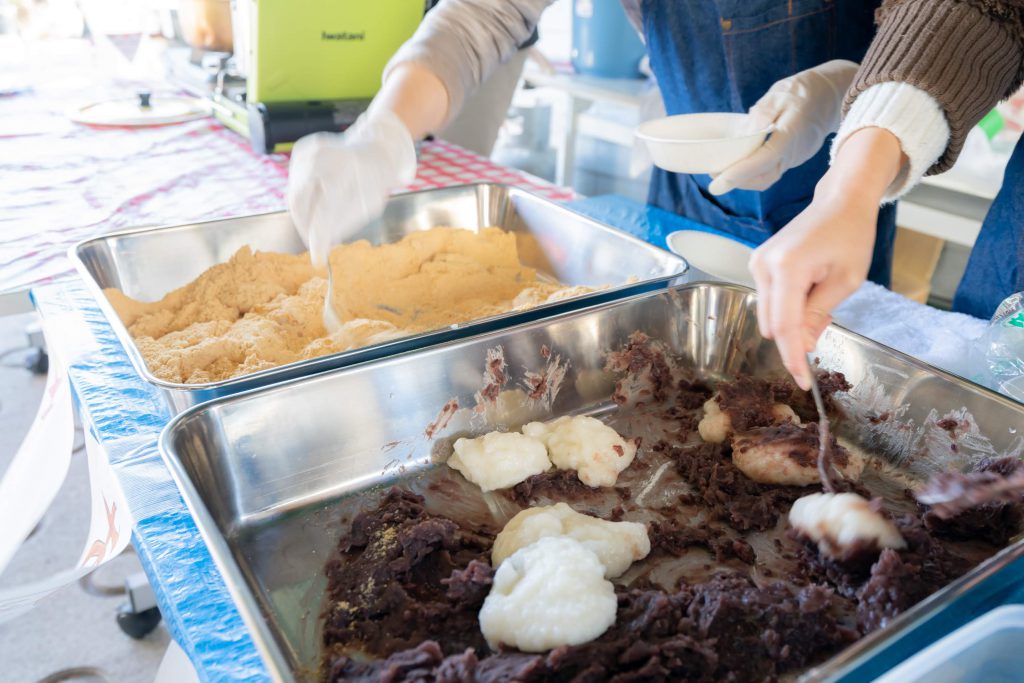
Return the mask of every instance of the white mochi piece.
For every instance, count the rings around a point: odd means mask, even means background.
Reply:
[[[630,465],[636,454],[637,446],[631,441],[626,441],[613,429],[599,420],[588,416],[565,416],[548,423],[532,422],[523,427],[524,434],[542,441],[546,444],[551,462],[560,469],[571,469],[576,470],[580,480],[591,488],[614,486],[619,474]]]
[[[874,509],[866,499],[854,493],[816,493],[795,500],[789,515],[789,522],[794,529],[818,544],[819,552],[828,557],[839,558],[857,546],[874,544],[879,548],[903,549],[907,545],[895,525]]]
[[[605,568],[605,577],[612,578],[622,575],[633,563],[647,556],[651,548],[646,526],[640,523],[623,521],[615,522],[604,520],[577,512],[563,501],[554,505],[530,508],[520,512],[508,522],[496,538],[492,550],[492,565],[497,568],[511,555],[545,537],[562,536],[578,541],[585,547],[594,552]]]
[[[460,438],[455,442],[453,455],[449,457],[447,464],[485,491],[511,487],[534,475],[549,470],[551,465],[544,442],[515,432],[492,432],[474,439]]]
[[[577,541],[566,537],[546,537],[518,551],[502,563],[495,574],[492,587],[479,613],[481,631],[492,649],[505,645],[527,652],[542,652],[566,645],[578,645],[600,637],[616,620],[617,600],[612,583],[604,578],[605,569],[596,554]]]

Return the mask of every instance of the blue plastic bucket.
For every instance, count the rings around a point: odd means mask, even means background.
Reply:
[[[633,78],[639,76],[639,63],[645,52],[645,47],[626,15],[619,0],[573,0],[572,49],[572,63],[577,73],[594,76],[612,78]]]

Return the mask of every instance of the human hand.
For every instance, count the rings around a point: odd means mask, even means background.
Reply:
[[[309,249],[312,262],[319,267],[325,267],[329,250],[333,245],[347,241],[368,223],[381,215],[390,192],[401,185],[410,183],[415,176],[416,158],[413,138],[400,119],[389,110],[384,109],[364,115],[345,133],[318,133],[299,139],[293,149],[289,168],[288,205],[295,228]]]
[[[877,128],[866,128],[851,135],[838,152],[834,164],[819,183],[811,204],[792,221],[755,251],[750,260],[750,268],[758,289],[757,314],[760,333],[766,338],[775,340],[785,365],[799,386],[806,390],[811,384],[806,354],[814,349],[818,338],[830,322],[832,310],[864,282],[871,263],[879,205],[884,192],[905,161],[898,140],[888,131]]]
[[[806,354],[814,349],[818,338],[831,321],[831,311],[864,282],[870,266],[875,236],[878,205],[825,195],[815,200],[789,224],[757,249],[750,258],[750,268],[758,288],[757,311],[759,328],[763,337],[775,340],[786,367],[801,388],[809,390],[810,372]]]
[[[737,188],[762,191],[774,184],[786,171],[805,162],[817,153],[827,136],[837,130],[840,122],[842,100],[853,79],[858,67],[856,63],[844,60],[833,60],[776,82],[763,97],[750,108],[751,129],[758,130],[772,124],[773,131],[767,141],[749,156],[737,162],[715,177],[708,188],[712,194],[719,195]]]

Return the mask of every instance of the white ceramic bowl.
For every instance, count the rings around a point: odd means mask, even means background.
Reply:
[[[756,287],[753,278],[748,268],[748,262],[753,249],[746,245],[730,238],[710,233],[693,230],[683,230],[670,233],[667,237],[668,246],[673,252],[683,257],[693,266],[717,278],[751,287]]]
[[[666,117],[645,122],[638,127],[636,133],[637,137],[644,141],[655,165],[663,169],[674,172],[700,174],[716,174],[749,155],[762,145],[771,130],[770,125],[754,130],[749,115],[740,113],[701,113]]]

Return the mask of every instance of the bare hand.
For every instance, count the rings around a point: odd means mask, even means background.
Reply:
[[[789,224],[755,251],[750,260],[750,268],[758,288],[757,314],[761,336],[776,341],[785,366],[802,389],[809,389],[810,374],[806,354],[814,349],[817,339],[831,321],[831,311],[864,282],[870,266],[875,236],[878,205],[823,193]]]
[[[898,139],[887,130],[869,127],[851,134],[839,150],[830,169],[818,184],[812,203],[790,223],[756,250],[749,261],[758,291],[757,314],[762,337],[775,340],[785,365],[801,388],[810,389],[810,373],[806,354],[814,349],[818,338],[831,321],[831,311],[865,281],[872,258],[879,204],[887,188],[907,161]]]

